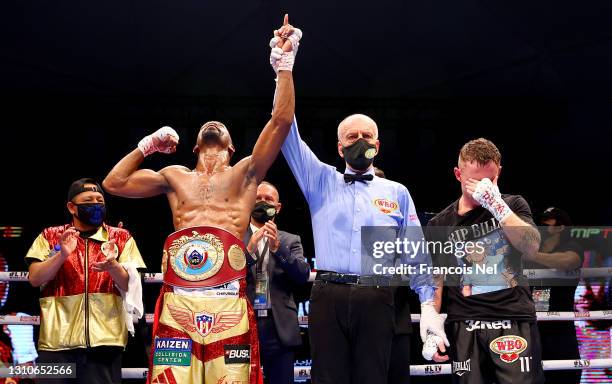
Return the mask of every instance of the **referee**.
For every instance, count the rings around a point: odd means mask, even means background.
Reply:
[[[407,189],[403,185],[374,175],[373,159],[378,153],[380,145],[376,123],[366,115],[350,115],[338,125],[338,153],[346,162],[345,173],[338,172],[335,167],[322,163],[300,138],[295,120],[281,149],[309,205],[311,214],[318,272],[310,297],[309,326],[312,361],[312,384],[367,384],[386,383],[390,358],[392,341],[397,327],[394,308],[395,292],[391,279],[385,276],[362,273],[361,231],[363,226],[415,228],[422,234],[413,202]],[[430,276],[411,277],[410,285],[418,293],[421,303],[421,336],[424,342],[428,331],[437,336],[434,346],[444,353],[444,341],[448,345],[443,325],[444,321],[433,304],[435,290]],[[425,254],[409,261],[415,264],[429,262]],[[448,358],[435,352],[427,356],[438,361]]]

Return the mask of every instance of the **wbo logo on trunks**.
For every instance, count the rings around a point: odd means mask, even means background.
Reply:
[[[502,336],[495,339],[490,343],[490,349],[494,352],[500,355],[501,360],[507,363],[511,363],[519,359],[519,355],[526,350],[528,345],[527,341],[523,338],[519,336],[511,335],[505,335],[507,336]]]
[[[387,214],[389,214],[398,209],[399,206],[397,202],[387,199],[375,199],[373,202],[374,206],[379,209],[382,213]]]
[[[204,337],[211,333],[219,333],[227,330],[239,324],[243,316],[243,311],[223,311],[216,313],[207,312],[207,311],[194,312],[186,308],[168,304],[167,307],[173,319],[188,332],[196,332]]]

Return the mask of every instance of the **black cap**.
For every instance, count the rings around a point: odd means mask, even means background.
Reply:
[[[103,190],[97,181],[91,178],[82,178],[78,180],[73,182],[68,190],[67,201],[72,201],[73,198],[80,193],[88,191],[97,192],[104,194]],[[94,187],[85,187],[85,184],[94,184]]]
[[[556,220],[556,224],[561,225],[568,226],[572,225],[571,220],[567,212],[555,207],[549,207],[540,214],[540,220],[543,220],[552,218]]]

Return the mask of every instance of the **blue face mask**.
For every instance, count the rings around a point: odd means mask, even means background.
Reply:
[[[80,204],[75,204],[77,207],[77,216],[79,220],[86,224],[98,227],[103,223],[105,217],[106,211],[105,204],[101,203],[84,203]]]

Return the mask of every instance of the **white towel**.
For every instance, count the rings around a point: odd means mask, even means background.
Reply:
[[[4,326],[9,329],[9,334],[13,351],[13,361],[17,364],[21,364],[36,360],[38,356],[33,337],[34,330],[32,325],[22,325],[12,324]],[[30,316],[29,314],[17,311],[16,316]]]
[[[123,305],[125,322],[128,330],[133,337],[134,335],[134,322],[141,318],[143,316],[144,312],[142,297],[142,288],[140,276],[135,263],[131,262],[120,263],[128,273],[129,277],[127,292],[118,287],[118,289],[121,294]]]

